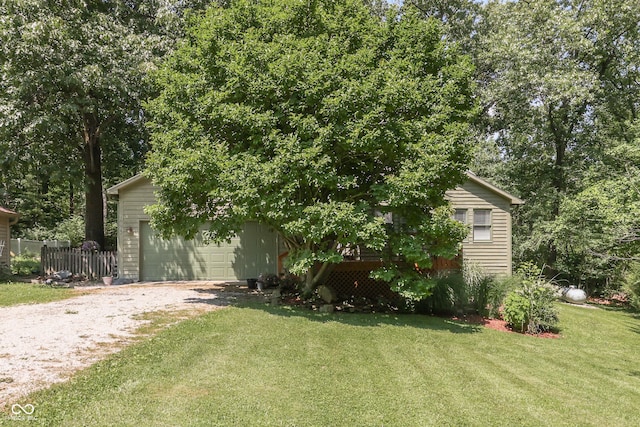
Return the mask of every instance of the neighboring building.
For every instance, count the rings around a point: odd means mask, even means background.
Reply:
[[[463,262],[472,262],[483,268],[487,273],[494,274],[510,275],[512,271],[512,237],[511,206],[524,204],[522,200],[496,187],[468,171],[467,175],[468,179],[461,187],[448,191],[446,195],[455,211],[455,219],[469,225],[470,231],[462,246]]]
[[[6,208],[0,207],[0,265],[10,265],[11,236],[10,225],[14,224],[18,220],[19,216],[17,213]]]
[[[106,190],[109,196],[118,199],[118,277],[142,281],[153,280],[220,280],[233,281],[256,277],[261,273],[276,273],[278,269],[278,235],[269,228],[256,223],[247,223],[242,233],[228,244],[216,245],[206,245],[200,232],[192,242],[178,237],[167,240],[160,239],[149,226],[149,217],[144,212],[144,207],[155,203],[154,188],[148,178],[138,175]],[[469,180],[461,187],[447,192],[447,197],[456,210],[456,217],[471,226],[471,232],[463,244],[463,256],[465,260],[477,263],[489,273],[511,274],[511,206],[524,203],[519,199],[510,195],[472,174],[468,173]]]

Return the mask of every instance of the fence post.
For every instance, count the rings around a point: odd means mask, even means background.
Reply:
[[[45,263],[46,255],[46,246],[42,246],[41,248],[40,261],[40,267],[41,273],[43,276],[48,274],[45,268],[46,266],[46,261]]]

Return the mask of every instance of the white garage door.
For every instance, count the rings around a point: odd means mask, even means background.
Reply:
[[[228,243],[219,244],[205,244],[201,231],[192,241],[181,238],[161,239],[147,223],[142,223],[140,228],[141,262],[140,278],[147,281],[156,280],[220,280],[233,281],[256,277],[261,273],[275,273],[277,269],[277,245],[276,234],[267,228],[256,223],[247,223],[242,232]]]

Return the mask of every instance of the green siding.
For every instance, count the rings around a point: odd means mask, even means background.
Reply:
[[[277,242],[275,233],[256,223],[247,223],[241,233],[229,242],[218,245],[205,243],[200,232],[193,241],[175,237],[167,241],[157,236],[147,222],[142,222],[140,228],[141,280],[218,280],[233,281],[256,277],[261,273],[275,273],[277,268]]]
[[[462,186],[447,192],[447,197],[454,209],[464,209],[467,213],[467,224],[472,225],[474,217],[474,210],[481,209],[491,210],[491,241],[474,241],[472,227],[469,235],[463,242],[463,257],[465,261],[472,262],[480,266],[487,272],[493,274],[510,275],[512,270],[512,255],[510,201],[499,194],[473,182],[467,181]]]

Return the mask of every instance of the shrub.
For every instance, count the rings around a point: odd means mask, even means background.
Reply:
[[[504,301],[503,317],[506,322],[511,325],[513,329],[523,332],[525,331],[525,325],[528,324],[527,317],[531,306],[529,300],[524,296],[516,292],[512,292],[507,295]]]
[[[503,276],[492,279],[487,288],[487,294],[486,315],[491,318],[500,318],[500,310],[507,296],[514,290],[520,286],[520,279],[516,276]]]
[[[12,276],[10,267],[5,265],[0,265],[0,282],[7,282],[11,280]]]
[[[76,247],[80,245],[84,238],[85,228],[84,219],[80,216],[75,215],[66,219],[57,225],[53,232],[53,238],[57,240],[69,240],[72,247]]]
[[[485,315],[487,312],[490,290],[494,285],[495,280],[493,276],[489,275],[477,264],[465,263],[461,272],[451,272],[437,276],[434,280],[434,285],[431,295],[418,305],[422,311],[435,314],[454,314],[462,312],[473,312]]]
[[[15,275],[24,275],[37,274],[40,269],[40,261],[35,253],[25,250],[20,255],[16,256],[11,259],[11,273]]]
[[[640,262],[634,262],[629,268],[624,276],[623,287],[624,290],[628,295],[630,303],[635,309],[640,310]]]
[[[531,334],[535,334],[552,329],[558,323],[557,311],[554,305],[555,297],[555,291],[552,285],[543,277],[540,269],[531,263],[525,263],[520,268],[516,276],[521,282],[520,287],[508,294],[504,302],[504,308],[503,317],[512,327]]]
[[[420,312],[424,312],[441,315],[448,314],[454,314],[459,311],[463,310],[468,301],[465,282],[461,273],[449,273],[436,276],[433,281],[434,285],[431,291],[431,295],[418,304],[417,308]]]
[[[479,314],[486,315],[488,312],[488,308],[490,292],[496,281],[495,277],[486,273],[483,268],[477,264],[469,262],[464,262],[462,273],[466,288],[467,306]]]

